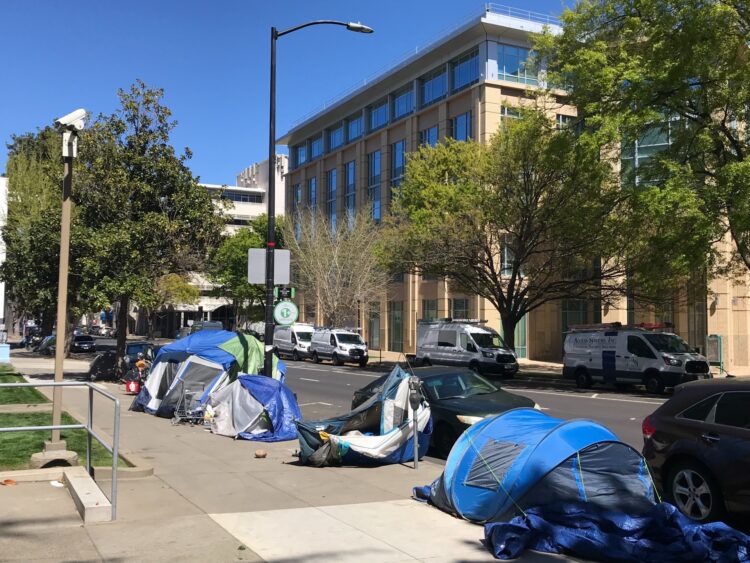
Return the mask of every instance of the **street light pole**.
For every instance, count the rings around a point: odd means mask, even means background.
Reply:
[[[276,110],[276,43],[278,38],[303,28],[318,25],[333,25],[344,26],[347,30],[360,33],[373,33],[372,29],[358,22],[345,22],[333,20],[318,20],[299,25],[280,32],[274,26],[271,29],[270,70],[269,127],[268,185],[267,198],[267,218],[266,270],[265,337],[264,375],[273,376],[273,344],[274,324],[273,320],[274,300],[274,251],[276,246],[275,229],[275,187],[276,171],[275,132]]]

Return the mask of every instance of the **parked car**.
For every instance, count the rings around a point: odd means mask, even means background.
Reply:
[[[71,344],[70,351],[76,353],[89,353],[95,351],[95,341],[93,337],[88,335],[75,335]]]
[[[88,376],[91,381],[102,380],[116,380],[120,377],[115,366],[116,346],[108,346],[107,348],[100,351],[91,363]],[[151,342],[145,341],[128,341],[126,345],[125,356],[124,360],[126,365],[132,365],[139,359],[139,355],[146,359],[151,360],[156,356],[156,348]]]
[[[618,384],[643,384],[648,392],[659,394],[667,387],[672,387],[688,381],[712,377],[707,359],[696,352],[678,335],[668,332],[657,332],[646,327],[622,327],[618,322],[589,329],[575,329],[566,334],[564,344],[563,377],[575,380],[578,388],[588,388],[595,382]]]
[[[503,339],[496,331],[483,325],[486,321],[441,319],[433,321],[418,321],[417,329],[416,361],[418,365],[449,365],[467,367],[479,374],[497,374],[511,378],[519,369],[515,354],[505,346]]]
[[[367,345],[357,333],[349,329],[316,329],[313,333],[309,350],[314,363],[318,363],[323,359],[330,359],[334,365],[341,365],[346,362],[356,363],[363,368],[368,363],[368,352]]]
[[[220,321],[195,321],[190,328],[190,334],[203,330],[223,330],[223,323]]]
[[[420,367],[413,370],[414,374],[421,379],[423,391],[430,406],[433,425],[433,434],[431,440],[431,452],[446,457],[455,442],[465,429],[484,418],[516,408],[525,407],[540,408],[534,401],[526,397],[505,391],[475,372],[464,368],[448,367]],[[381,389],[389,375],[384,375],[354,393],[352,404],[352,410],[360,405]]]
[[[295,323],[289,326],[276,326],[274,330],[274,337],[273,344],[277,354],[281,357],[288,357],[295,361],[311,357],[310,348],[314,328],[311,324]]]
[[[643,420],[642,429],[644,440],[643,454],[650,467],[654,481],[665,497],[686,515],[702,523],[720,518],[727,512],[750,512],[750,381],[743,381],[736,378],[726,378],[688,383],[676,387],[671,398]]]

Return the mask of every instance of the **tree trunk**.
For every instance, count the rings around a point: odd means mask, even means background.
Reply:
[[[157,314],[156,310],[147,310],[147,337],[149,340],[153,340],[154,336],[156,320],[157,320]]]
[[[128,330],[128,320],[129,316],[128,312],[129,306],[129,296],[121,296],[119,303],[119,308],[117,314],[117,328],[116,366],[120,367],[126,350],[126,341]]]
[[[511,314],[501,314],[501,319],[503,330],[503,339],[507,347],[511,350],[515,351],[515,330],[518,320]]]

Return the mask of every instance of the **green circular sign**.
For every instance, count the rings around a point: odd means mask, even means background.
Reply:
[[[299,311],[297,306],[292,301],[281,301],[274,307],[274,319],[277,324],[286,326],[295,323],[299,316]]]

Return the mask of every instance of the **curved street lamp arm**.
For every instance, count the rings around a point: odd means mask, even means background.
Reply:
[[[285,30],[276,32],[276,36],[277,38],[290,33],[294,32],[303,28],[312,26],[317,25],[338,25],[346,27],[349,23],[335,20],[316,20],[299,25]]]

